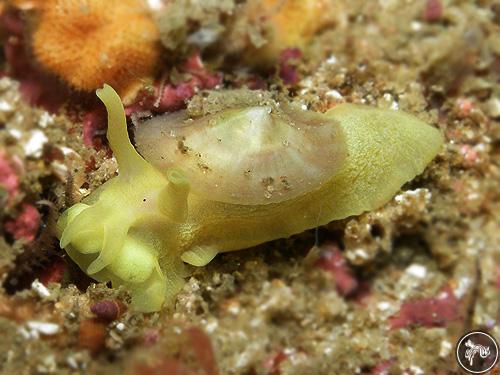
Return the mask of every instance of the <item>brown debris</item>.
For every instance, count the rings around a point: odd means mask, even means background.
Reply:
[[[89,350],[93,354],[97,354],[104,349],[105,344],[106,332],[106,324],[97,319],[88,319],[80,322],[78,336],[78,345],[80,348]]]

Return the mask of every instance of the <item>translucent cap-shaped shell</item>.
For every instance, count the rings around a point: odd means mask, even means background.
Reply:
[[[274,203],[288,200],[316,189],[329,180],[340,168],[346,156],[346,148],[342,131],[335,120],[322,114],[303,110],[288,105],[274,106],[250,106],[242,109],[228,109],[196,119],[188,119],[185,112],[165,115],[147,121],[138,127],[135,134],[138,151],[161,172],[173,167],[181,169],[189,180],[193,193],[210,200],[236,204],[255,205]]]

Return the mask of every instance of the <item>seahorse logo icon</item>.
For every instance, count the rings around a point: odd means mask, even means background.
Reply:
[[[469,348],[466,350],[465,357],[469,362],[470,366],[473,366],[474,357],[478,352],[480,356],[482,359],[487,358],[490,354],[490,350],[489,346],[484,346],[479,344],[475,344],[470,340],[468,340],[465,344],[465,346]]]
[[[456,349],[456,357],[457,361],[462,368],[470,373],[477,374],[482,374],[487,372],[494,368],[498,361],[499,353],[499,348],[497,343],[493,337],[485,332],[478,331],[474,331],[468,333],[461,338],[458,343]]]

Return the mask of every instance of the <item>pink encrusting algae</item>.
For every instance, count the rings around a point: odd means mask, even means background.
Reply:
[[[33,241],[35,239],[40,226],[40,215],[37,209],[33,205],[26,203],[21,205],[21,210],[17,216],[13,219],[7,220],[4,225],[6,232],[10,234],[14,239],[19,240]]]
[[[390,318],[389,323],[392,329],[397,329],[405,327],[409,327],[419,325],[426,327],[443,327],[460,318],[460,314],[459,301],[455,296],[451,287],[447,285],[440,291],[437,297],[425,298],[403,302],[398,313]]]
[[[7,204],[11,204],[16,197],[19,193],[20,181],[18,173],[13,166],[13,162],[11,158],[8,157],[5,151],[0,150],[0,189],[4,189],[7,193]]]

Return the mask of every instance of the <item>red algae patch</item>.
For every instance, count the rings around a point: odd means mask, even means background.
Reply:
[[[411,326],[420,325],[426,327],[442,327],[459,318],[459,302],[454,295],[452,290],[449,286],[445,286],[437,297],[427,298],[404,302],[397,314],[390,318],[389,322],[392,329],[397,329]]]
[[[14,239],[18,240],[23,239],[27,241],[32,241],[35,239],[40,223],[40,215],[36,208],[33,205],[24,203],[22,206],[20,213],[13,219],[6,222],[4,226],[6,231],[13,236]]]
[[[17,174],[11,162],[3,150],[0,150],[0,189],[4,189],[6,191],[9,204],[17,196],[20,182]]]
[[[322,247],[320,256],[315,265],[330,274],[334,281],[338,293],[343,296],[348,296],[353,294],[359,286],[359,282],[355,277],[353,272],[344,256],[335,245],[330,245]]]

